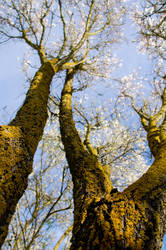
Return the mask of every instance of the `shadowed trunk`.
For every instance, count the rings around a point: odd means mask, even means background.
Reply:
[[[62,139],[73,182],[74,214],[74,222],[71,249],[84,249],[88,250],[99,249],[139,249],[160,249],[162,245],[162,241],[166,228],[166,159],[166,143],[165,139],[156,141],[156,134],[152,136],[152,131],[150,123],[147,128],[149,144],[153,152],[155,151],[155,158],[154,162],[148,171],[137,181],[122,192],[118,192],[112,188],[112,184],[107,171],[104,168],[98,161],[96,155],[84,145],[76,129],[72,114],[72,107],[71,103],[72,95],[72,87],[75,70],[69,69],[66,74],[66,78],[63,90],[61,95],[60,116],[60,126]],[[162,126],[162,138],[166,138],[163,135],[164,131]]]

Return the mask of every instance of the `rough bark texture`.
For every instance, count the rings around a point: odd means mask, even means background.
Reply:
[[[58,71],[71,68],[78,64],[78,62],[68,62],[67,59],[64,61],[59,59],[53,58],[47,62],[46,58],[42,61],[41,59],[42,65],[35,75],[32,81],[24,102],[22,106],[17,113],[14,119],[7,125],[0,126],[0,198],[0,248],[3,243],[8,233],[8,227],[13,214],[14,214],[16,205],[26,189],[28,180],[28,176],[32,171],[33,158],[39,142],[42,136],[45,124],[48,116],[47,111],[47,105],[49,94],[50,85],[54,74]],[[69,56],[68,60],[70,60]]]
[[[55,73],[55,69],[49,61],[40,67],[31,83],[30,87],[23,105],[17,113],[15,118],[7,125],[0,126],[0,247],[3,243],[8,233],[8,228],[12,215],[14,214],[16,205],[25,190],[27,186],[28,176],[32,171],[32,167],[33,157],[37,147],[38,143],[41,138],[47,118],[47,104],[49,93],[50,84]]]
[[[60,114],[60,125],[62,138],[73,181],[74,213],[74,221],[71,250],[80,249],[92,250],[95,249],[132,249],[137,250],[146,249],[160,249],[162,245],[162,241],[166,228],[166,145],[165,136],[156,141],[156,135],[154,131],[154,123],[152,128],[150,121],[147,126],[149,144],[153,154],[154,151],[155,160],[149,170],[137,181],[122,192],[117,192],[112,186],[109,176],[102,165],[98,162],[95,154],[84,145],[80,138],[75,126],[72,115],[72,107],[71,103],[73,78],[76,71],[73,69],[67,71],[65,82],[61,97]],[[158,134],[159,129],[156,125],[155,130]]]

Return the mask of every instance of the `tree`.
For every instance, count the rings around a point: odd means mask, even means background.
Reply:
[[[68,70],[66,74],[66,78],[61,97],[60,114],[60,123],[62,139],[64,146],[73,181],[74,215],[74,222],[71,249],[140,249],[159,249],[162,243],[162,239],[165,232],[165,198],[165,153],[166,155],[165,144],[166,137],[165,130],[165,120],[166,90],[163,91],[161,108],[156,114],[146,118],[143,113],[138,111],[143,126],[147,132],[147,137],[150,149],[155,159],[152,165],[146,173],[138,180],[127,188],[122,192],[113,189],[112,184],[109,177],[108,170],[104,170],[109,166],[102,166],[97,159],[96,151],[89,145],[83,143],[76,129],[72,115],[72,107],[71,102],[73,78],[80,66],[73,69]]]
[[[161,97],[160,108],[154,109],[154,104],[150,110],[145,102],[141,110],[135,107],[136,97],[129,96],[133,108],[139,116],[143,127],[147,133],[147,139],[154,161],[148,171],[138,180],[127,188],[122,192],[113,189],[112,184],[104,167],[98,162],[96,152],[89,145],[85,145],[81,140],[74,123],[72,115],[72,107],[71,102],[73,78],[79,68],[76,69],[67,71],[65,84],[61,96],[60,121],[62,138],[74,185],[73,192],[75,210],[74,211],[74,223],[71,249],[160,249],[162,242],[163,236],[166,231],[165,222],[166,219],[165,214],[166,208],[165,204],[166,198],[166,184],[165,186],[166,166],[165,160],[166,154],[166,88],[162,86],[164,77],[160,77],[161,83],[160,90],[162,90]],[[165,26],[165,19],[161,23]],[[166,3],[162,3],[163,8]],[[146,34],[152,30],[147,30]]]
[[[40,141],[47,118],[47,103],[49,95],[50,86],[54,75],[58,72],[71,68],[84,62],[84,72],[96,74],[100,73],[102,77],[105,73],[105,67],[112,65],[110,58],[110,47],[119,37],[119,27],[122,21],[122,17],[124,13],[124,9],[121,5],[121,1],[82,1],[80,5],[77,1],[61,1],[45,0],[41,1],[29,0],[25,1],[21,0],[15,1],[2,0],[0,8],[1,13],[0,20],[0,35],[1,43],[11,40],[20,40],[25,42],[38,56],[40,60],[39,69],[36,73],[31,83],[24,102],[14,118],[9,124],[1,127],[1,163],[0,168],[1,175],[0,188],[1,192],[0,227],[0,245],[2,245],[7,234],[10,221],[19,199],[23,194],[27,186],[28,176],[32,171],[32,164],[34,155],[39,141]],[[51,43],[55,39],[59,37],[59,28],[55,27],[57,22],[61,27],[60,38],[50,47]],[[80,19],[80,25],[77,24],[78,16]],[[103,57],[104,51],[108,53]],[[112,30],[110,33],[110,26]]]
[[[10,136],[12,151],[15,158],[14,169],[18,170],[16,163],[21,162],[25,163],[26,174],[21,173],[22,169],[13,174],[13,170],[6,174],[12,178],[6,181],[5,191],[12,196],[5,194],[4,203],[12,204],[12,210],[8,211],[4,221],[5,227],[2,231],[2,243],[7,233],[7,227],[16,205],[26,186],[27,176],[32,170],[26,169],[32,165],[32,159],[45,124],[47,116],[47,103],[49,92],[49,86],[55,73],[67,70],[64,86],[62,91],[59,116],[62,139],[73,181],[74,215],[74,222],[71,249],[148,249],[160,249],[163,235],[165,231],[165,168],[166,140],[165,131],[166,93],[165,86],[161,88],[161,98],[157,100],[160,107],[152,103],[152,110],[148,109],[150,104],[144,103],[142,109],[138,109],[136,91],[134,97],[129,93],[122,92],[123,96],[130,99],[133,108],[139,116],[143,127],[147,133],[147,139],[154,161],[151,167],[141,178],[121,192],[113,188],[110,178],[110,170],[108,166],[99,162],[96,148],[92,146],[90,139],[88,120],[85,141],[82,141],[74,122],[71,100],[74,90],[79,88],[77,81],[73,88],[73,81],[77,76],[81,83],[81,90],[84,86],[80,78],[92,81],[92,74],[103,77],[108,74],[108,69],[113,63],[108,58],[111,54],[109,48],[117,38],[116,28],[119,28],[119,21],[123,8],[114,8],[117,2],[103,1],[90,1],[82,1],[83,6],[76,1],[64,2],[42,1],[38,3],[34,1],[3,1],[3,5],[6,9],[0,20],[1,27],[2,42],[11,39],[20,39],[25,41],[39,56],[42,65],[32,82],[24,104],[8,127],[4,127],[3,132],[7,129],[13,135],[17,131],[15,141]],[[59,19],[62,25],[62,41],[53,48],[46,47],[46,38],[49,33],[49,27],[55,28],[52,20],[56,21],[55,6],[59,11]],[[3,153],[4,160],[3,171],[7,169],[7,153]],[[77,27],[75,24],[79,17],[83,20]],[[25,177],[25,181],[20,180],[20,176]],[[70,8],[66,8],[65,3],[67,2]],[[8,183],[13,185],[9,190]],[[3,145],[3,150],[9,145]],[[10,133],[6,133],[7,140]],[[46,26],[48,27],[46,35]],[[18,152],[18,148],[22,150]]]
[[[96,151],[92,149],[91,144],[83,143],[75,126],[72,114],[72,107],[71,103],[73,83],[74,77],[78,70],[81,70],[81,66],[67,71],[65,82],[61,96],[60,117],[61,134],[74,185],[73,189],[74,207],[74,222],[71,249],[160,249],[162,242],[163,236],[166,231],[165,223],[166,199],[166,164],[165,160],[166,154],[166,88],[161,85],[159,90],[162,90],[159,109],[152,105],[151,111],[145,102],[141,110],[135,107],[135,98],[129,95],[131,102],[133,108],[139,116],[143,127],[147,133],[147,139],[154,161],[149,169],[141,178],[121,192],[113,189],[108,173],[97,159]],[[163,85],[163,76],[160,81]],[[165,18],[163,22],[165,26]]]

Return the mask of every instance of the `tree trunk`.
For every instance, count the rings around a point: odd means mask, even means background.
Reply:
[[[161,175],[159,179],[158,175],[160,174],[158,170],[160,166],[165,172],[166,166],[166,147],[165,150],[165,154],[154,162],[149,171],[136,182],[122,192],[118,192],[113,190],[105,195],[105,197],[94,197],[90,204],[87,207],[79,221],[75,226],[73,231],[72,244],[71,249],[84,249],[88,250],[99,249],[136,249],[140,250],[155,249],[161,249],[164,234],[166,230],[166,174]],[[79,197],[77,202],[82,202],[81,197]],[[77,210],[73,213],[78,217]]]
[[[163,237],[166,230],[166,160],[166,144],[164,140],[159,146],[156,141],[156,135],[154,142],[150,136],[151,144],[156,143],[158,152],[155,156],[155,161],[147,172],[137,181],[122,192],[113,189],[108,173],[98,161],[96,156],[92,150],[88,150],[80,138],[75,126],[72,115],[72,107],[71,103],[73,78],[76,70],[67,70],[65,82],[61,97],[60,114],[60,122],[61,134],[73,182],[74,212],[74,221],[71,250],[80,249],[92,250],[95,249],[132,249],[137,250],[146,249],[161,249]]]
[[[22,106],[8,126],[6,125],[0,126],[0,196],[0,247],[3,243],[8,233],[8,228],[11,218],[15,211],[16,205],[18,201],[23,194],[27,186],[28,176],[32,171],[32,167],[33,157],[39,141],[40,141],[47,118],[47,104],[49,93],[50,84],[55,73],[55,69],[49,61],[40,67],[31,83],[30,87],[25,100]]]
[[[16,205],[26,189],[28,180],[28,176],[32,171],[33,158],[39,142],[42,136],[45,124],[48,116],[47,111],[47,105],[49,94],[50,84],[55,73],[61,70],[70,69],[79,63],[77,62],[70,62],[66,61],[71,59],[69,56],[65,61],[54,58],[45,62],[42,65],[35,75],[32,81],[24,102],[22,106],[17,113],[14,119],[10,122],[8,126],[0,126],[0,167],[0,248],[3,243],[7,235],[10,221],[15,211]]]

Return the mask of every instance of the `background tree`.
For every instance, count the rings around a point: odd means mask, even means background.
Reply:
[[[134,20],[138,25],[137,26],[139,34],[139,47],[142,51],[147,52],[154,61],[155,63],[156,80],[153,85],[160,85],[161,84],[162,77],[165,81],[166,76],[165,76],[166,44],[166,4],[164,0],[156,1],[146,0],[143,7],[136,10],[133,16]],[[158,84],[157,83],[157,81],[161,82]],[[161,92],[160,90],[160,94],[161,96]]]
[[[165,30],[165,22],[166,16],[165,18],[166,10],[166,4],[164,0],[157,1],[145,0],[142,8],[138,7],[138,8],[134,14],[135,21],[137,22],[139,30],[138,30],[141,36],[141,44],[142,48],[147,49],[149,53],[153,55],[154,57],[157,55],[163,58],[164,60],[165,56],[165,49],[166,51],[165,44],[166,37]]]

